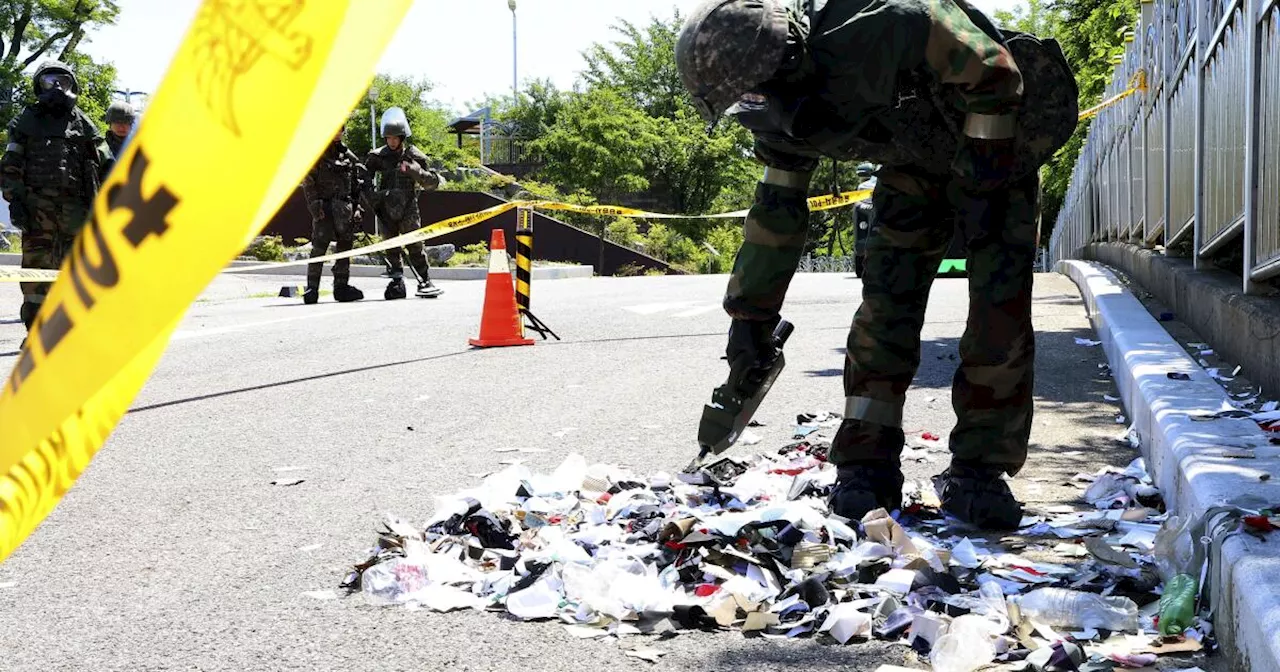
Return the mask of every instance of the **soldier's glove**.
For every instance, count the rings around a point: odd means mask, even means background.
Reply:
[[[748,357],[753,361],[763,365],[769,364],[777,354],[773,342],[772,335],[781,318],[776,316],[768,320],[761,321],[734,319],[731,323],[726,351],[727,359],[731,366],[741,357]]]
[[[953,170],[967,187],[982,192],[995,190],[1008,183],[1012,177],[1017,164],[1016,146],[1013,139],[978,139],[965,137],[962,141],[952,166]]]

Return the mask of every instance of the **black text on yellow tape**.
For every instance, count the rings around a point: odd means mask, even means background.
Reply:
[[[93,214],[79,235],[44,303],[26,345],[0,395],[0,560],[6,558],[41,522],[92,459],[153,370],[182,315],[202,289],[263,228],[318,157],[370,80],[374,67],[410,4],[409,0],[298,0],[267,20],[255,4],[205,0],[135,136],[95,200]],[[235,176],[232,188],[209,175]]]

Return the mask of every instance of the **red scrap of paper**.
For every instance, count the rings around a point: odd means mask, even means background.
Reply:
[[[712,584],[701,584],[695,588],[695,595],[699,597],[707,597],[712,595],[720,589],[718,585]]]
[[[1267,516],[1245,516],[1243,519],[1244,523],[1250,527],[1262,531],[1269,531],[1278,529]]]
[[[1035,576],[1044,576],[1048,575],[1045,572],[1041,572],[1029,567],[1022,566],[1016,565],[1010,565],[1011,568],[1021,570],[1026,572]]]
[[[922,439],[928,441],[939,441],[942,439],[938,436],[930,432],[923,432],[921,436]]]

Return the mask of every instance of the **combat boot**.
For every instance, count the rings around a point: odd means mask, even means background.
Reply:
[[[899,466],[888,462],[876,462],[839,465],[836,483],[827,502],[832,513],[851,520],[860,520],[870,511],[881,508],[889,512],[901,508],[904,479]]]
[[[308,305],[312,305],[317,303],[319,299],[319,287],[309,285],[304,289],[303,296],[304,304]]]
[[[419,282],[416,294],[419,298],[435,298],[441,295],[443,291],[435,286],[430,279],[424,279]]]
[[[363,299],[364,295],[362,291],[348,284],[339,284],[335,283],[334,290],[334,300],[341,303],[359,301]]]
[[[384,300],[390,300],[403,299],[407,297],[407,291],[404,283],[403,278],[393,278],[388,285],[384,293]]]
[[[934,477],[934,486],[940,500],[942,510],[962,521],[982,529],[995,530],[1013,530],[1019,527],[1023,514],[1023,509],[1002,477],[1005,469],[995,466],[977,466],[959,465],[953,463],[946,471]]]

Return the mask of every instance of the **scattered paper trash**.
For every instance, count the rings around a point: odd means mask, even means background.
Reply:
[[[421,527],[387,515],[368,552],[339,585],[375,605],[440,612],[471,610],[527,621],[555,621],[573,639],[632,638],[705,630],[729,630],[767,639],[822,638],[850,646],[868,638],[910,646],[938,672],[971,672],[991,663],[1029,663],[1032,669],[1058,670],[1060,661],[1083,661],[1081,644],[1102,647],[1115,663],[1144,661],[1178,651],[1211,650],[1210,623],[1203,614],[1181,614],[1185,642],[1149,646],[1166,563],[1192,555],[1176,541],[1193,523],[1169,516],[1142,458],[1070,476],[1087,505],[1049,505],[1026,513],[1018,529],[1005,538],[965,530],[939,511],[937,497],[929,483],[907,480],[900,511],[873,510],[857,521],[834,516],[826,505],[837,471],[827,458],[841,416],[829,413],[798,414],[799,439],[759,454],[725,456],[690,473],[636,473],[616,465],[591,463],[574,453],[548,474],[518,462],[486,476],[463,491],[435,496],[433,515]],[[665,652],[627,642],[625,655],[656,663]],[[1249,528],[1266,535],[1280,518],[1269,512]],[[1082,464],[1094,454],[1076,450],[1056,454]],[[911,432],[913,442],[942,442],[936,434]]]
[[[1090,347],[1102,344],[1100,340],[1095,340],[1078,337],[1076,337],[1075,342],[1077,345]]]

